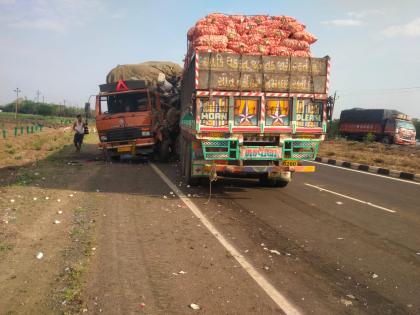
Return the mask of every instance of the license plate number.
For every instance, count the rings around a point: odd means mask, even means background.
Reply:
[[[126,146],[122,147],[118,147],[117,149],[117,152],[131,152],[131,146]]]
[[[283,166],[298,166],[298,161],[292,160],[284,160],[282,163]]]

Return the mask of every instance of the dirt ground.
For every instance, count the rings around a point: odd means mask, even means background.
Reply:
[[[108,164],[101,160],[95,144],[97,138],[90,136],[80,155],[74,154],[71,144],[31,166],[18,169],[12,183],[1,185],[0,204],[0,308],[0,314],[186,314],[195,312],[189,304],[199,304],[202,314],[283,314],[280,310],[192,214],[188,208],[176,197],[147,164],[112,163]],[[44,255],[40,260],[36,257],[41,251]]]
[[[420,146],[415,146],[386,145],[378,142],[368,143],[354,141],[338,140],[334,140],[332,141],[325,141],[320,145],[319,156],[363,164],[371,165],[379,167],[388,168],[395,170],[420,174]]]

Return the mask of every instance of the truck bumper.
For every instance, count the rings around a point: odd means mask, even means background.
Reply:
[[[207,160],[206,163],[193,163],[192,170],[192,176],[209,176],[211,172],[215,172],[219,175],[228,174],[236,175],[245,174],[250,175],[254,174],[256,175],[267,174],[271,177],[281,177],[281,174],[288,172],[315,172],[315,166],[239,166],[231,165],[209,164]]]
[[[107,142],[102,142],[98,144],[99,149],[106,150],[109,155],[113,156],[130,154],[133,155],[148,155],[153,153],[155,142],[154,138],[143,138],[139,139],[125,141]]]

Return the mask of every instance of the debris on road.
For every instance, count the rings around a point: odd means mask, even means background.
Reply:
[[[178,274],[186,274],[187,272],[181,270],[181,271],[178,272]]]
[[[37,197],[33,197],[33,200],[36,201],[37,199]]]
[[[353,303],[352,301],[342,298],[340,299],[342,300],[340,300],[342,304],[344,304],[347,308],[347,306],[351,306]]]
[[[275,250],[270,250],[270,254],[271,253],[278,255],[282,255],[281,254],[279,251]]]
[[[99,192],[101,191],[98,189],[96,189],[97,194]]]
[[[61,222],[62,221],[56,220],[54,220],[54,224],[60,224]]]
[[[270,268],[268,266],[264,266],[264,269],[268,271]]]
[[[64,213],[60,210],[56,212],[58,213],[56,214],[60,214]]]
[[[200,308],[200,306],[196,304],[193,303],[189,305],[190,308],[194,310],[199,310]]]
[[[57,199],[57,202],[61,202],[61,199]]]
[[[343,205],[343,202],[339,201],[337,201],[336,204],[339,205]]]
[[[337,240],[344,240],[344,238],[342,237],[338,237]]]
[[[417,252],[416,255],[420,256],[420,252]]]
[[[13,203],[16,201],[13,199],[11,199],[10,202]]]
[[[69,194],[69,197],[73,197],[74,195],[73,194]]]
[[[46,195],[45,199],[48,200],[51,198],[47,196]]]
[[[42,252],[38,252],[36,256],[36,258],[40,260],[41,259],[43,258],[44,254]]]
[[[165,195],[163,195],[164,200],[165,199],[167,199],[169,198]]]
[[[345,296],[349,297],[348,298],[355,300],[356,299],[354,295],[350,294],[349,294]]]
[[[147,305],[144,303],[140,303],[140,307],[143,308]]]
[[[378,275],[374,273],[373,272],[372,277],[373,279],[378,278]]]

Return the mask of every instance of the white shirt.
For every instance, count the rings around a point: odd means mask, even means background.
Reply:
[[[74,128],[76,132],[80,134],[84,134],[84,126],[83,122],[76,121],[75,126],[75,128]]]

